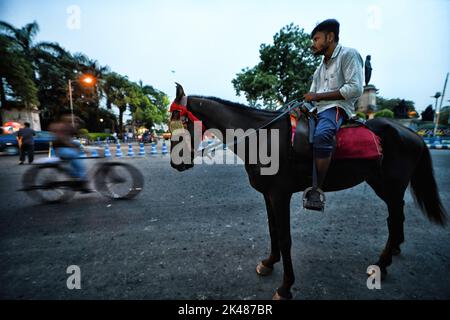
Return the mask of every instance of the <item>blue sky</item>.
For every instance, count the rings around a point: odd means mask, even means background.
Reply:
[[[431,97],[437,91],[442,91],[446,73],[450,71],[450,0],[390,0],[352,1],[230,0],[132,0],[128,1],[104,0],[39,0],[0,0],[0,18],[18,27],[35,20],[41,25],[37,41],[55,41],[72,52],[82,52],[135,81],[141,80],[167,93],[172,98],[174,94],[174,81],[181,82],[188,94],[210,95],[245,103],[245,98],[236,96],[231,81],[242,68],[255,66],[259,60],[259,48],[262,43],[270,43],[275,33],[291,22],[310,32],[318,22],[331,17],[338,19],[341,24],[340,43],[355,48],[364,56],[371,54],[373,70],[371,83],[375,84],[380,90],[379,94],[387,98],[403,98],[415,101],[418,111],[435,101]],[[447,89],[445,101],[450,99],[450,88]]]

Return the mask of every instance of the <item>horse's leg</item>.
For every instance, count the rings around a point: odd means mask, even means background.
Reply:
[[[397,200],[391,200],[388,206],[389,216],[387,220],[389,232],[389,237],[390,247],[394,256],[399,255],[401,252],[400,246],[404,241],[404,229],[403,227],[405,218],[404,215],[404,201],[402,196],[401,200],[399,197]]]
[[[268,258],[263,260],[257,265],[256,270],[257,273],[262,276],[266,276],[271,274],[273,270],[273,265],[280,261],[280,252],[278,240],[277,230],[276,228],[274,212],[271,205],[270,198],[268,194],[264,193],[264,197],[266,206],[268,221],[269,230],[271,245],[271,250],[270,254]]]
[[[389,215],[387,219],[387,222],[389,234],[387,242],[383,251],[382,252],[376,265],[379,266],[383,276],[387,275],[387,268],[392,262],[392,256],[400,254],[400,246],[404,241],[404,232],[403,225],[405,217],[404,216],[404,194],[407,184],[401,181],[393,181],[385,182],[380,178],[366,180],[368,183],[374,190],[379,197],[384,200],[388,207],[388,211]]]
[[[283,262],[283,284],[277,289],[273,298],[277,300],[282,299],[291,299],[292,295],[290,289],[295,280],[291,257],[291,244],[290,221],[290,201],[293,194],[285,193],[286,194],[279,193],[275,193],[269,195],[272,208],[274,215],[275,224],[278,241],[278,245],[280,249]]]

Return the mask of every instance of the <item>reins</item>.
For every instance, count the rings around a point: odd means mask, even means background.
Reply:
[[[311,109],[314,107],[310,103],[302,100],[297,100],[297,99],[289,102],[280,108],[280,110],[285,109],[282,113],[278,115],[265,124],[258,128],[253,130],[254,131],[249,132],[242,136],[238,139],[231,143],[224,144],[223,142],[218,142],[202,149],[196,152],[195,156],[201,155],[202,156],[206,156],[210,158],[208,151],[221,145],[228,147],[233,147],[238,144],[245,140],[245,138],[257,133],[259,131],[266,128],[277,121],[297,107],[298,107],[305,113],[309,114]]]

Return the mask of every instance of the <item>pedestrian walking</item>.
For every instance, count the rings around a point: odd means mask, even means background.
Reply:
[[[20,160],[19,165],[22,165],[24,163],[26,155],[28,156],[28,163],[32,163],[34,159],[34,140],[35,132],[34,130],[30,128],[30,123],[26,122],[25,122],[23,128],[19,129],[18,133],[17,131],[17,136],[20,153]]]

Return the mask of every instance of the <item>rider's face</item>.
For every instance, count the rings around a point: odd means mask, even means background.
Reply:
[[[329,37],[330,35],[323,32],[316,32],[313,37],[312,40],[313,42],[311,48],[315,56],[317,56],[324,55],[327,50],[328,49],[330,44]]]

